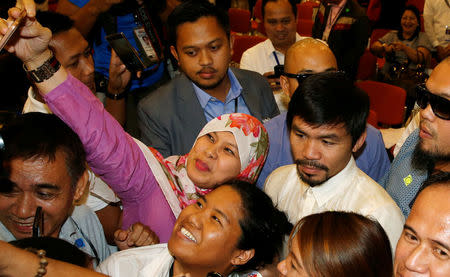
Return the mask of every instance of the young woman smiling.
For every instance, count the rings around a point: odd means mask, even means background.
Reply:
[[[234,273],[238,276],[247,276],[239,273],[253,269],[258,269],[267,264],[271,264],[280,251],[284,237],[292,228],[285,215],[274,207],[270,198],[255,186],[251,184],[239,181],[229,184],[222,185],[183,210],[177,220],[168,244],[155,245],[122,251],[113,255],[98,267],[98,271],[114,277],[129,276],[153,276],[157,277],[176,276],[185,273],[189,273],[191,277],[205,277],[210,272],[216,272],[224,276]]]

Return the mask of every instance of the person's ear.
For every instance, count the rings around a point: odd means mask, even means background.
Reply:
[[[352,149],[353,154],[354,153],[358,151],[363,145],[367,136],[367,128],[363,133],[358,139]]]
[[[286,259],[278,263],[277,268],[280,273],[285,276],[286,274],[287,276],[287,272]]]
[[[291,94],[290,96],[290,89],[289,91],[290,87],[289,82],[287,77],[283,75],[281,75],[280,78],[280,82],[283,93],[290,98]]]
[[[171,53],[175,58],[178,62],[179,65],[179,59],[178,54],[175,47],[172,45],[170,47],[170,51]]]
[[[81,177],[79,179],[76,185],[74,193],[74,203],[77,203],[82,198],[85,193],[86,187],[89,191],[88,185],[89,181],[89,175],[88,170],[85,170]]]
[[[247,250],[243,250],[239,249],[232,259],[231,262],[232,265],[235,266],[246,264],[248,261],[254,257],[255,251],[254,249]]]
[[[229,38],[230,48],[230,55],[232,58],[234,50],[233,49],[234,44],[235,36],[234,34],[230,34]]]

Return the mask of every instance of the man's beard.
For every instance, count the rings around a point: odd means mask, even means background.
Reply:
[[[436,149],[436,151],[432,151],[423,149],[422,144],[422,140],[419,138],[419,142],[416,146],[413,153],[412,166],[417,169],[427,170],[429,173],[433,170],[436,163],[439,162],[450,162],[450,155],[447,153],[442,153]]]
[[[436,161],[437,156],[433,153],[429,151],[422,149],[421,142],[419,141],[414,150],[412,158],[412,167],[419,170],[425,170],[429,172],[433,170]]]
[[[298,159],[293,162],[296,164],[297,168],[298,175],[301,179],[303,182],[307,183],[310,187],[314,187],[320,185],[325,182],[329,179],[328,174],[329,168],[326,166],[315,161],[307,160],[300,160]],[[299,169],[300,165],[312,167],[317,167],[315,168],[321,169],[325,172],[325,176],[323,179],[319,180],[313,180],[309,178],[308,174],[304,173],[302,173]]]

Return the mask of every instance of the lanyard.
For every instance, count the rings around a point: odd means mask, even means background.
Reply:
[[[335,14],[334,18],[330,17],[333,15],[331,15],[332,11],[332,7],[330,7],[330,13],[328,19],[328,23],[330,24],[329,27],[330,25],[330,30],[331,30],[333,26],[336,22],[337,21],[340,14],[345,6],[345,5],[341,7],[340,7],[336,14]]]
[[[279,60],[277,56],[276,51],[273,51],[273,54],[275,58],[277,65],[280,65]]]

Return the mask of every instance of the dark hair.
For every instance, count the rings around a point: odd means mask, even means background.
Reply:
[[[294,93],[289,104],[286,120],[288,128],[290,129],[295,116],[301,117],[304,121],[313,126],[328,125],[337,125],[343,123],[347,131],[352,136],[352,144],[353,146],[366,129],[366,122],[369,112],[369,97],[365,92],[355,86],[352,80],[347,77],[343,72],[321,72],[313,75],[305,79],[299,86]]]
[[[19,116],[4,126],[1,132],[5,146],[3,157],[5,164],[14,159],[22,159],[26,160],[38,157],[46,157],[51,161],[55,161],[57,151],[63,151],[65,158],[65,162],[68,173],[71,178],[72,186],[75,187],[79,179],[86,170],[86,155],[82,144],[77,134],[70,129],[64,122],[54,115],[34,112],[24,114]]]
[[[223,28],[228,38],[230,34],[229,18],[227,14],[223,11],[216,7],[212,4],[205,0],[191,0],[182,3],[176,7],[168,17],[168,22],[169,44],[176,46],[177,36],[177,32],[178,26],[184,23],[189,22],[194,22],[203,17],[212,17],[216,18],[218,23]]]
[[[416,38],[419,34],[421,29],[420,12],[417,7],[416,7],[413,5],[407,5],[404,9],[401,14],[401,17],[403,17],[403,14],[408,10],[414,13],[416,17],[418,24],[418,25],[413,35],[408,39],[407,40],[411,41]],[[403,36],[403,30],[401,26],[401,24],[399,24],[398,29],[397,36],[399,40],[405,40],[405,38]]]
[[[261,7],[262,11],[261,10],[262,14],[263,19],[264,19],[265,13],[265,7],[268,2],[273,2],[284,1],[282,0],[263,0],[262,3]],[[297,6],[296,1],[292,0],[287,0],[291,6],[292,11],[294,15],[294,17],[297,17]]]
[[[56,238],[50,237],[43,237],[33,238],[32,237],[23,239],[9,242],[11,244],[17,247],[24,249],[29,248],[38,249],[42,249],[46,251],[46,257],[65,262],[79,266],[84,267],[88,267],[91,260],[90,256],[76,247],[67,241]]]
[[[283,242],[284,236],[289,234],[292,229],[292,225],[287,219],[286,215],[282,212],[275,208],[270,197],[254,185],[243,181],[234,181],[224,185],[229,186],[237,192],[241,198],[243,213],[243,218],[239,221],[242,233],[236,248],[244,250],[254,249],[255,253],[253,258],[245,264],[237,267],[234,271],[242,271],[250,269],[257,269],[267,264],[272,264],[275,258],[280,253]]]
[[[291,235],[290,242],[290,247],[295,247],[292,243],[294,237],[297,237],[299,252],[305,270],[309,276],[337,277],[342,276],[359,276],[366,277],[371,276],[388,277],[393,276],[393,271],[392,256],[389,239],[380,224],[361,215],[354,213],[329,211],[323,213],[315,214],[305,217],[298,222]]]
[[[67,31],[74,27],[74,22],[72,19],[65,15],[59,13],[47,11],[38,11],[36,14],[36,18],[39,23],[44,27],[46,27],[50,29],[52,33],[53,36],[59,33]]]

